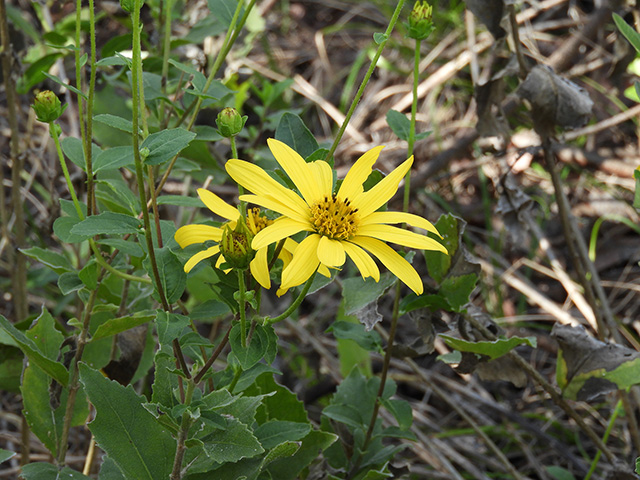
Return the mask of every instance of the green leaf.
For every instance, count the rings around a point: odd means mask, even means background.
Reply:
[[[67,295],[71,293],[79,290],[84,287],[84,283],[80,279],[77,272],[67,272],[60,275],[57,283],[60,290],[63,295]]]
[[[115,115],[109,114],[94,115],[94,121],[96,121],[130,134],[132,134],[133,130],[133,126],[132,121]],[[118,59],[119,63],[123,60]]]
[[[233,327],[230,333],[229,340],[232,350],[235,356],[244,370],[248,370],[266,356],[270,349],[275,353],[274,348],[278,339],[273,332],[273,326],[265,327],[261,325],[256,325],[254,332],[250,341],[246,347],[242,347],[241,342],[241,337],[240,324],[236,323]],[[276,355],[271,355],[271,363]]]
[[[71,85],[66,83],[61,79],[55,75],[50,74],[47,72],[43,72],[44,75],[51,80],[68,89],[80,96],[86,100],[88,100],[88,99],[87,95],[82,92],[75,87]]]
[[[16,454],[17,453],[6,450],[0,448],[0,463],[4,462],[9,459],[16,455]]]
[[[386,115],[386,119],[387,123],[397,137],[405,141],[409,141],[410,129],[410,119],[404,114],[400,112],[393,110],[389,110]]]
[[[331,419],[349,426],[355,429],[365,427],[365,422],[359,411],[355,406],[338,404],[339,405],[330,405],[324,408],[322,412],[323,415]]]
[[[423,294],[419,296],[415,296],[414,294],[410,294],[401,300],[400,305],[400,314],[402,315],[418,309],[427,308],[433,312],[441,309],[449,311],[453,309],[442,295],[434,294]]]
[[[377,300],[390,286],[394,284],[396,277],[388,273],[382,274],[379,283],[370,277],[364,280],[359,276],[343,280],[342,292],[345,304],[345,314],[348,315],[354,314],[369,304]]]
[[[208,6],[211,13],[217,18],[222,21],[225,26],[228,27],[230,26],[233,16],[238,4],[238,0],[208,0]],[[239,15],[239,18],[243,16],[244,8],[242,8]]]
[[[84,156],[84,152],[82,142],[81,140],[75,137],[67,137],[61,140],[61,147],[64,153],[70,161],[83,170],[86,171],[86,164]]]
[[[576,480],[574,475],[568,470],[562,467],[556,466],[545,466],[545,469],[549,475],[551,477],[555,480]]]
[[[117,249],[124,254],[139,258],[144,256],[144,252],[138,243],[133,241],[116,238],[103,238],[96,243],[103,245],[107,245]]]
[[[155,368],[154,380],[152,392],[152,402],[159,404],[165,407],[169,410],[177,406],[179,403],[174,393],[179,387],[177,376],[170,372],[176,367],[175,359],[172,348],[165,344],[160,347],[157,351],[154,358]]]
[[[190,325],[189,317],[159,310],[156,317],[156,327],[158,335],[158,340],[161,345],[170,345],[174,339],[179,338],[182,334]]]
[[[536,349],[537,342],[535,337],[520,337],[500,338],[494,341],[486,341],[472,342],[449,336],[441,334],[440,336],[450,348],[464,352],[469,352],[487,356],[493,359],[503,356],[515,347],[524,344]]]
[[[182,263],[166,245],[165,247],[155,250],[157,268],[162,288],[165,296],[169,304],[175,303],[182,295],[186,286],[186,274],[184,271]],[[156,284],[156,280],[151,267],[150,259],[147,257],[143,263],[144,267],[151,278],[157,292],[158,288]]]
[[[260,425],[254,432],[263,448],[270,449],[286,441],[295,441],[303,438],[311,431],[311,425],[308,423],[303,423],[277,420],[273,420]]]
[[[622,17],[615,13],[613,13],[613,18],[616,25],[620,31],[630,43],[631,43],[638,53],[640,53],[640,33],[636,32],[630,25],[626,23]]]
[[[635,473],[640,474],[640,457],[637,457],[635,461]]]
[[[134,161],[133,148],[130,146],[119,146],[104,150],[94,159],[93,166],[94,174],[102,170],[117,169],[134,165]]]
[[[374,42],[378,45],[380,45],[388,39],[388,35],[384,33],[377,32],[373,34]]]
[[[199,198],[187,196],[179,195],[162,195],[157,198],[157,205],[171,205],[185,207],[199,208],[203,206],[202,202]]]
[[[469,303],[470,296],[475,287],[478,278],[476,274],[472,273],[461,276],[452,276],[448,277],[442,282],[439,290],[439,294],[446,299],[451,309],[456,312],[460,312],[464,310],[463,307]]]
[[[71,228],[81,221],[76,211],[72,201],[60,199],[60,204],[61,210],[64,215],[55,220],[53,226],[54,233],[65,243],[79,243],[87,239],[83,236],[75,235],[70,232]],[[86,216],[87,209],[85,203],[80,204],[83,215]]]
[[[142,312],[138,312],[133,315],[120,317],[109,320],[100,325],[92,336],[91,340],[94,341],[106,337],[111,336],[130,329],[148,322],[152,320],[156,317],[156,313]]]
[[[319,431],[312,431],[302,440],[302,444],[298,450],[293,456],[276,460],[269,464],[266,470],[270,473],[272,479],[285,480],[295,480],[303,469],[309,466],[312,462],[318,458],[318,453],[324,451],[338,439],[338,436],[331,433]]]
[[[135,217],[123,214],[111,212],[105,212],[100,214],[91,216],[80,222],[71,229],[71,234],[80,235],[89,238],[98,235],[121,235],[137,233],[141,226],[141,221]]]
[[[29,361],[34,363],[59,383],[66,387],[68,381],[68,373],[66,368],[59,362],[50,359],[40,350],[33,340],[29,338],[21,331],[15,328],[4,316],[0,315],[0,328],[4,329],[12,338],[23,352],[29,359]]]
[[[253,381],[251,386],[244,391],[245,395],[267,394],[274,393],[273,395],[264,397],[256,415],[256,419],[259,424],[272,420],[279,420],[304,423],[308,423],[307,414],[303,402],[300,401],[295,394],[286,387],[279,384],[273,379],[273,374],[269,372],[259,376]]]
[[[46,79],[44,72],[48,72],[53,65],[62,55],[59,53],[52,53],[54,54],[45,55],[39,58],[26,69],[16,85],[16,89],[19,94],[27,94],[32,88]]]
[[[366,331],[363,325],[359,323],[354,323],[343,321],[335,321],[327,330],[327,332],[332,332],[337,339],[347,339],[355,341],[359,346],[368,351],[382,352],[382,342],[378,333],[374,331]]]
[[[78,366],[80,370],[80,379],[96,411],[96,417],[88,426],[94,435],[97,443],[121,469],[126,478],[155,480],[170,477],[177,444],[168,431],[159,425],[153,416],[142,404],[146,399],[137,395],[131,386],[125,388],[114,381],[109,380],[99,372],[82,363]]]
[[[400,399],[388,399],[382,401],[383,406],[392,414],[398,423],[399,427],[404,430],[408,430],[411,426],[413,421],[412,410],[410,405],[407,401]]]
[[[264,452],[264,450],[250,429],[245,425],[235,418],[223,417],[226,422],[225,428],[216,430],[200,439],[204,442],[203,448],[209,458],[217,463],[236,462],[244,458],[250,458]]]
[[[91,477],[86,476],[80,472],[73,470],[67,466],[60,469],[55,464],[40,462],[36,462],[25,465],[22,467],[21,476],[24,480],[58,480],[62,479],[75,480],[91,480]]]
[[[451,259],[458,250],[459,242],[459,237],[458,218],[451,214],[447,214],[440,217],[435,225],[437,229],[443,238],[438,240],[448,249],[449,256],[441,252],[425,250],[424,254],[429,274],[437,283],[441,283],[451,266]],[[428,235],[437,238],[431,234]]]
[[[19,249],[21,253],[45,265],[50,268],[55,272],[59,274],[73,270],[73,268],[68,259],[64,256],[58,253],[38,247],[33,247],[28,249]]]
[[[185,129],[178,128],[161,131],[150,135],[145,139],[140,148],[149,148],[150,154],[145,158],[144,163],[148,165],[159,165],[171,159],[187,146],[196,136],[196,134]]]
[[[99,284],[97,282],[98,278],[98,265],[95,259],[91,259],[78,273],[78,277],[89,290],[95,290]]]
[[[102,458],[102,464],[100,468],[99,476],[99,480],[127,480],[126,478],[116,463],[108,456],[104,455]]]
[[[276,460],[284,458],[290,457],[296,453],[300,448],[302,442],[291,441],[287,441],[277,445],[271,450],[265,456],[262,463],[262,467],[263,467]]]
[[[275,133],[275,138],[281,141],[289,146],[304,158],[306,158],[313,154],[318,148],[318,144],[315,138],[311,132],[306,126],[300,117],[286,111],[281,117]]]

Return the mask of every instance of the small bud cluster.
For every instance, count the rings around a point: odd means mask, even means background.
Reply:
[[[432,6],[428,4],[426,0],[417,0],[409,17],[409,22],[405,24],[408,31],[407,36],[417,40],[424,40],[431,34],[435,27],[433,26],[432,19]]]

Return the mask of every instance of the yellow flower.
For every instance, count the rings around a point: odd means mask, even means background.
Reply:
[[[174,237],[180,246],[184,248],[190,245],[201,243],[208,241],[220,242],[225,228],[195,224],[181,227],[177,230]],[[227,226],[232,230],[235,228],[240,216],[240,212],[235,208],[229,205],[212,192],[202,188],[197,191],[203,203],[214,213],[228,220]],[[264,248],[256,249],[256,254],[249,266],[252,275],[263,287],[270,288],[270,278],[267,260],[268,252],[268,244]],[[255,208],[247,210],[246,225],[254,236],[273,222],[261,214],[260,209]],[[215,245],[193,255],[184,266],[185,273],[191,271],[196,264],[203,260],[217,255],[220,251],[219,245]],[[217,262],[218,266],[225,262],[222,254]]]
[[[412,165],[413,157],[408,159],[368,191],[364,191],[363,184],[372,172],[372,168],[383,147],[373,148],[360,157],[347,174],[336,194],[333,193],[333,171],[325,161],[305,162],[303,158],[284,143],[270,138],[268,145],[275,158],[297,188],[299,194],[281,185],[258,166],[238,159],[229,160],[225,166],[229,175],[254,195],[243,195],[243,200],[274,211],[282,215],[271,224],[257,233],[252,242],[253,249],[260,249],[280,240],[304,231],[309,233],[296,248],[290,262],[283,268],[281,288],[285,290],[304,283],[321,266],[340,268],[349,256],[359,270],[363,278],[372,277],[377,282],[380,277],[379,269],[370,254],[374,256],[396,276],[417,294],[423,293],[423,283],[415,269],[401,256],[384,242],[390,242],[412,248],[447,252],[446,248],[434,239],[390,225],[403,222],[439,235],[435,227],[426,219],[410,213],[377,210],[393,196],[401,181]]]

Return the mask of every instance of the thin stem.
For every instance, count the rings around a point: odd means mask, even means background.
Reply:
[[[404,5],[404,0],[399,0],[385,33],[385,37],[378,46],[375,54],[355,96],[354,97],[348,111],[329,151],[325,157],[326,162],[333,156],[351,118],[361,98],[380,57],[393,30]]]
[[[618,401],[607,426],[607,428],[603,436],[603,443],[607,444],[606,443],[612,430],[616,420],[621,412],[623,412],[622,400],[618,400]],[[583,480],[589,480],[593,474],[596,468],[602,454],[602,453],[599,449],[593,459],[589,471]]]
[[[182,464],[186,450],[186,441],[188,437],[188,432],[192,422],[191,419],[188,409],[183,412],[174,461],[172,472],[170,476],[170,480],[180,480],[182,477]],[[195,383],[192,379],[187,382],[187,387],[185,395],[184,404],[188,407],[191,402],[195,388]]]
[[[157,201],[156,192],[154,187],[155,183],[153,166],[149,165],[147,169],[148,176],[149,182],[149,192],[151,204],[154,216],[154,220],[158,245],[159,248],[163,248],[163,244],[161,228],[159,215]]]
[[[233,393],[233,390],[237,384],[243,372],[242,368],[240,365],[236,365],[235,371],[234,372],[234,376],[231,382],[228,387],[228,389],[229,393]]]
[[[49,122],[49,129],[50,135],[53,139],[58,155],[59,162],[69,191],[75,208],[79,218],[82,220],[85,218],[71,180],[69,172],[63,154],[59,140],[59,132],[55,122]]]
[[[87,201],[88,215],[95,214],[95,189],[93,173],[92,144],[93,109],[94,101],[96,74],[96,36],[95,23],[94,0],[89,0],[90,47],[91,51],[90,66],[90,75],[86,117],[86,134],[84,139],[84,147],[86,162],[87,184]],[[83,123],[81,118],[81,125]]]
[[[264,322],[267,324],[273,324],[283,320],[289,317],[299,306],[306,296],[317,273],[317,269],[307,281],[299,295],[296,299],[283,313],[276,317],[272,318],[266,317]]]
[[[230,326],[227,330],[225,335],[216,349],[212,354],[205,364],[202,368],[194,378],[194,381],[197,385],[202,379],[202,378],[213,364],[220,354],[228,342],[230,333],[232,326]]]
[[[414,63],[413,80],[413,96],[412,101],[410,125],[408,145],[408,151],[407,158],[411,157],[413,154],[415,139],[415,133],[417,109],[418,95],[419,71],[421,40],[417,39],[415,41]],[[410,199],[410,191],[411,169],[405,174],[405,179],[403,203],[403,211],[407,213]]]
[[[148,284],[152,284],[151,280],[143,277],[139,277],[120,271],[115,268],[104,259],[97,245],[93,239],[89,239],[90,248],[94,254],[94,257],[97,263],[103,268],[109,272],[123,279],[128,281]]]
[[[170,48],[171,32],[171,17],[173,5],[173,0],[164,0],[164,17],[165,21],[164,28],[163,54],[162,73],[162,78],[161,83],[162,87],[162,91],[166,96],[168,77]],[[163,106],[160,110],[160,123],[163,125],[165,108]]]
[[[232,159],[237,159],[238,155],[237,146],[235,136],[230,136],[231,156]],[[241,217],[245,217],[247,213],[246,208],[246,202],[240,200],[239,206]],[[244,193],[244,188],[238,183],[238,188],[239,196],[242,196]]]
[[[239,299],[238,303],[239,305],[240,325],[241,331],[241,345],[244,349],[247,346],[246,341],[246,301],[245,299],[246,289],[244,277],[244,271],[238,271]]]

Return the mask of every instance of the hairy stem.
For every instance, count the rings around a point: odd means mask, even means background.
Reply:
[[[306,296],[317,273],[317,269],[307,281],[304,286],[302,290],[298,296],[294,301],[283,313],[276,317],[272,318],[265,318],[265,324],[273,324],[283,320],[289,317],[299,306]]]
[[[172,472],[170,476],[170,480],[180,480],[182,477],[182,464],[186,450],[186,441],[188,437],[188,433],[191,423],[190,413],[187,409],[182,415],[181,425],[178,438],[177,445]],[[185,395],[184,404],[189,406],[192,399],[195,388],[195,383],[192,379],[187,382],[187,387]]]

